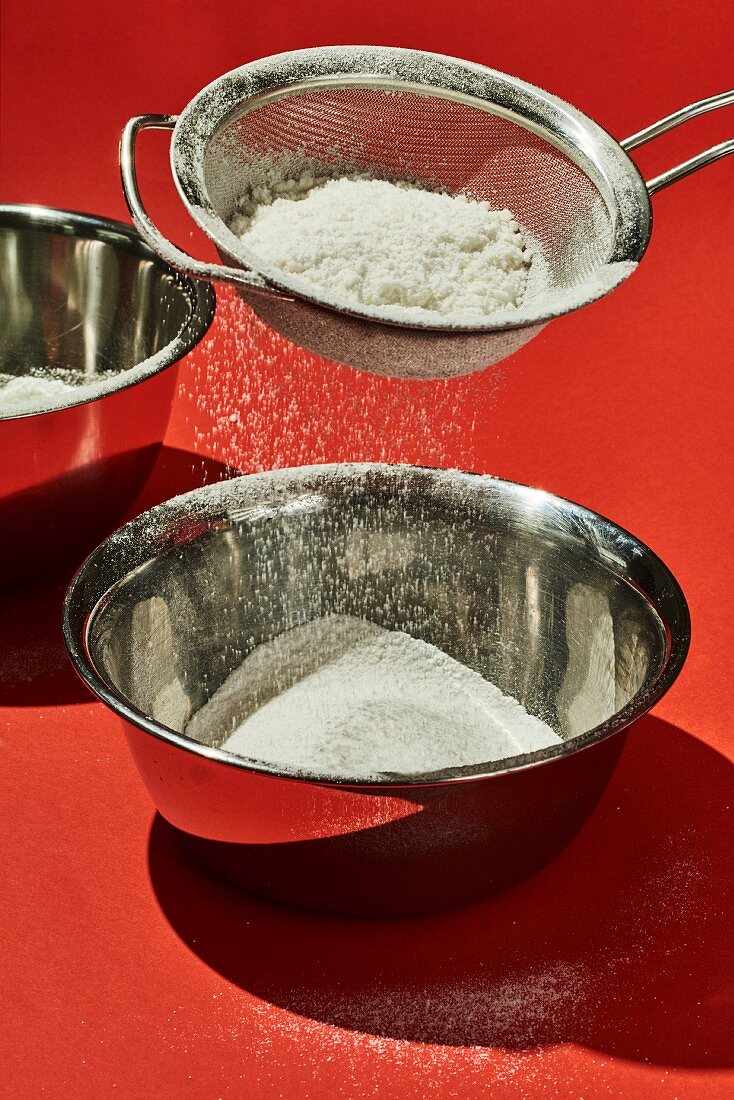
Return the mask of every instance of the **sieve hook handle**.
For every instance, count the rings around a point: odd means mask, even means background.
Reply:
[[[119,158],[124,195],[135,225],[146,242],[159,257],[176,270],[198,279],[218,281],[240,287],[254,288],[274,292],[264,278],[248,269],[241,269],[205,263],[194,259],[178,248],[160,233],[148,214],[141,197],[136,170],[136,139],[143,129],[173,130],[177,121],[177,116],[151,114],[134,117],[128,121],[123,130],[120,141]]]
[[[719,108],[734,105],[734,90],[729,90],[696,102],[680,109],[622,141],[621,146],[627,152],[639,147],[659,136],[696,117]],[[730,139],[712,147],[646,182],[646,187],[651,195],[665,187],[726,156],[734,153],[734,139]]]

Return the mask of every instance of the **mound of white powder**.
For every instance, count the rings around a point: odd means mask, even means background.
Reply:
[[[67,401],[76,388],[57,378],[29,376],[10,376],[0,375],[0,414],[30,411],[36,408],[44,408],[50,405]]]
[[[0,417],[55,410],[75,401],[88,400],[101,395],[106,386],[124,372],[108,370],[90,377],[76,370],[60,367],[35,369],[29,373],[19,376],[0,373]]]
[[[267,180],[245,191],[228,226],[253,253],[286,274],[294,287],[345,305],[365,309],[384,319],[429,324],[438,320],[475,321],[500,310],[515,308],[522,303],[531,257],[519,225],[508,210],[492,210],[488,203],[411,184],[350,175],[339,178],[318,177],[308,170],[297,176]]]
[[[510,757],[560,743],[558,735],[541,720],[528,714],[521,704],[475,672],[424,641],[347,616],[328,616],[291,629],[272,641],[256,648],[189,722],[185,731],[189,737],[268,764],[323,774],[365,778],[384,773],[412,775]]]

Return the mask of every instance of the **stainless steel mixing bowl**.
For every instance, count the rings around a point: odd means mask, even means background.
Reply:
[[[205,335],[214,314],[214,294],[204,283],[181,276],[153,254],[130,226],[96,217],[36,206],[0,206],[0,374],[24,375],[38,369],[65,368],[93,387],[92,396],[83,389],[62,407],[31,413],[0,411],[0,586],[21,582],[82,555],[119,522],[149,474],[166,430],[176,385],[178,361]]]
[[[606,785],[625,742],[624,729],[665,694],[684,663],[689,641],[689,617],[682,591],[665,565],[634,537],[599,515],[544,492],[478,474],[370,464],[314,467],[242,477],[174,499],[124,526],[91,555],[69,588],[65,612],[65,637],[73,663],[92,691],[121,717],[133,756],[158,809],[214,869],[263,895],[311,908],[359,914],[403,914],[448,907],[500,891],[544,865],[574,836]],[[370,783],[279,770],[194,741],[183,733],[186,722],[253,648],[296,624],[330,612],[360,616],[425,639],[486,676],[555,728],[564,744],[504,761],[410,777],[387,774]]]

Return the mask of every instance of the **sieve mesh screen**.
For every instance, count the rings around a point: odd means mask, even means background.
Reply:
[[[204,177],[211,205],[224,223],[234,214],[236,201],[246,186],[258,182],[258,174],[275,163],[296,167],[299,161],[312,161],[342,171],[366,170],[383,179],[408,179],[489,202],[493,208],[509,208],[530,236],[535,256],[526,297],[526,305],[552,289],[576,287],[608,261],[612,245],[612,221],[601,193],[587,174],[551,142],[509,118],[455,99],[388,88],[348,86],[287,93],[225,120],[209,142],[204,159]]]

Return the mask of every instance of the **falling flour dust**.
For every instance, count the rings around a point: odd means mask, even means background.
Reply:
[[[500,689],[429,643],[351,616],[332,615],[290,629],[272,641],[257,647],[188,723],[185,734],[197,740],[271,765],[321,774],[365,778],[384,773],[417,774],[510,757],[560,743],[556,732]]]
[[[484,437],[507,385],[508,373],[503,363],[489,371],[447,380],[407,380],[371,374],[329,362],[288,342],[252,313],[231,287],[217,289],[217,313],[209,339],[190,358],[182,374],[181,405],[195,448],[234,470],[246,472],[319,463],[356,461],[401,462],[447,468],[481,469],[486,461]]]
[[[261,181],[248,187],[228,225],[246,248],[286,275],[294,288],[367,311],[380,318],[408,323],[471,322],[522,304],[530,263],[530,252],[517,222],[508,209],[494,210],[485,202],[438,190],[430,190],[407,181],[391,181],[360,174],[331,178],[310,168],[300,173],[280,174],[272,167]]]

